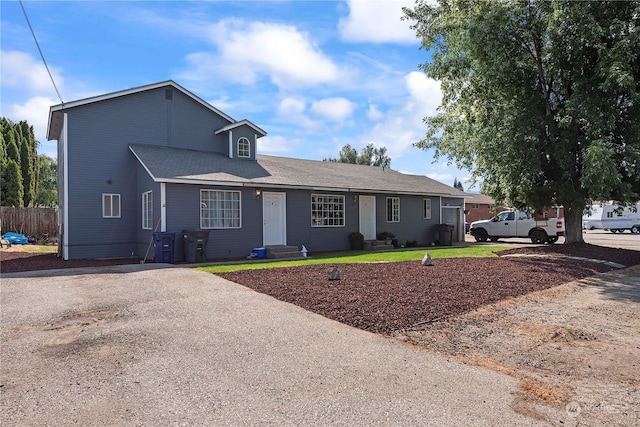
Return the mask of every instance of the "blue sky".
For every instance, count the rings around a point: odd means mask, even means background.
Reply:
[[[429,58],[406,21],[400,21],[402,6],[413,6],[413,0],[283,1],[106,1],[32,1],[24,0],[23,4],[64,102],[171,79],[237,120],[247,119],[264,129],[268,135],[259,140],[258,153],[317,160],[337,155],[346,143],[359,150],[369,143],[388,149],[392,168],[406,173],[429,176],[451,186],[455,177],[464,182],[470,174],[447,165],[444,158],[433,164],[433,154],[411,146],[427,131],[421,119],[435,112],[441,98],[439,82],[428,79],[417,67]],[[1,115],[16,121],[26,120],[34,126],[41,152],[55,158],[55,141],[46,141],[45,135],[49,106],[61,103],[43,65],[18,1],[2,1],[1,6]]]

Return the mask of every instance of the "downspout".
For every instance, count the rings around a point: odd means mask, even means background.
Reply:
[[[166,232],[166,183],[162,182],[160,184],[160,192],[161,214],[161,226],[160,231],[162,232]]]
[[[233,158],[233,145],[232,130],[230,130],[229,133],[229,158]]]

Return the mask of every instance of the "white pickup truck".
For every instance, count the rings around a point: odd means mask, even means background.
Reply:
[[[527,212],[515,210],[501,212],[491,219],[471,222],[469,232],[474,237],[477,242],[496,241],[500,238],[519,237],[529,237],[533,243],[555,243],[559,236],[563,236],[565,232],[564,218],[556,218],[541,220],[536,220]]]

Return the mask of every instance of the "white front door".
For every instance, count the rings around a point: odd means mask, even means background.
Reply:
[[[262,192],[263,202],[263,245],[286,245],[286,193],[266,192]]]
[[[376,213],[375,208],[376,200],[376,196],[359,196],[359,232],[364,235],[364,240],[374,240],[376,237]]]

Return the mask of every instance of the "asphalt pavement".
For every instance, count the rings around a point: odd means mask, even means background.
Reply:
[[[182,425],[251,426],[519,426],[541,425],[539,421],[515,413],[511,406],[519,383],[512,377],[407,346],[392,339],[349,327],[212,275],[192,269],[150,264],[99,268],[4,274],[0,284],[1,333],[0,364],[0,426],[54,425],[165,426]]]

